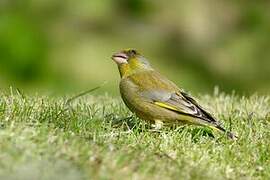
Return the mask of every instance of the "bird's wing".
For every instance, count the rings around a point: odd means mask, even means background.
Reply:
[[[145,91],[140,94],[145,98],[149,99],[150,101],[156,105],[167,109],[173,111],[182,115],[189,116],[194,118],[198,118],[204,121],[204,123],[218,125],[218,122],[206,111],[190,96],[186,93],[180,91],[174,92],[169,92],[160,90],[156,90],[152,91]]]

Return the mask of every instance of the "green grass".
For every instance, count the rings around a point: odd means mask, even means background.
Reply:
[[[254,95],[248,98],[223,94],[207,95],[199,97],[200,102],[214,113],[227,128],[237,133],[240,138],[236,141],[232,141],[221,135],[215,135],[215,138],[208,136],[205,128],[191,127],[182,127],[175,129],[164,128],[161,132],[152,132],[147,126],[134,116],[127,118],[132,115],[124,105],[121,100],[112,98],[107,95],[101,96],[86,96],[76,99],[69,105],[64,104],[68,98],[56,98],[37,95],[33,96],[24,96],[19,93],[0,94],[0,179],[40,179],[63,179],[67,180],[80,179],[217,179],[270,179],[270,97]]]

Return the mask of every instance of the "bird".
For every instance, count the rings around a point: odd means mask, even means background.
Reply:
[[[207,111],[190,95],[180,88],[174,83],[161,74],[153,68],[148,60],[140,53],[134,49],[125,49],[113,54],[111,58],[117,65],[120,75],[120,81],[119,86],[121,97],[128,109],[141,119],[154,125],[157,130],[167,125],[195,125],[209,127],[212,129],[225,133],[230,139],[237,139],[237,136],[231,132],[226,130],[216,118],[215,118]]]

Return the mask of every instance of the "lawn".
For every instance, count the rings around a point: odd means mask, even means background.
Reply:
[[[237,133],[240,138],[236,141],[229,140],[223,134],[215,134],[213,138],[207,129],[190,126],[173,129],[164,128],[159,132],[153,132],[148,126],[132,115],[119,98],[113,98],[108,95],[96,95],[92,94],[77,98],[69,103],[65,103],[69,97],[54,97],[38,95],[24,95],[18,91],[14,90],[8,93],[0,93],[0,179],[50,180],[59,179],[71,180],[90,179],[228,179],[270,179],[270,96],[253,95],[249,97],[242,97],[232,94],[215,93],[210,95],[197,96],[198,100],[219,118],[225,127]]]

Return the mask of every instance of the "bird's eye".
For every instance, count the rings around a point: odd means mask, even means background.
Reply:
[[[137,54],[136,50],[131,50],[131,52],[134,56],[135,55]]]

